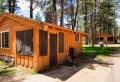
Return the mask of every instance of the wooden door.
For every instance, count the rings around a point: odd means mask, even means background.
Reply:
[[[55,34],[50,34],[50,67],[52,67],[56,65],[57,63],[57,35]]]

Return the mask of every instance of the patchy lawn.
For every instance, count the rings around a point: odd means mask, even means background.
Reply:
[[[16,74],[16,69],[11,68],[7,68],[1,71],[0,69],[0,76],[7,75],[11,75]]]
[[[109,55],[115,52],[113,51],[115,51],[119,48],[115,47],[98,47],[94,46],[96,47],[91,47],[91,45],[84,45],[83,48],[83,53],[86,55],[91,55],[101,59],[102,58],[106,58],[111,56]]]
[[[0,68],[1,70],[4,66],[8,66],[7,65],[5,62],[1,61],[0,62]]]
[[[117,40],[117,43],[120,44],[120,40]]]
[[[9,67],[5,69],[3,68],[8,66],[7,65],[5,62],[1,61],[0,62],[0,76],[11,75],[16,74],[17,70],[12,67],[9,68]]]

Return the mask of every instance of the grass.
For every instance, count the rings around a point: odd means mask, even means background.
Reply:
[[[2,69],[5,67],[9,65],[7,64],[3,61],[0,61],[0,76],[11,75],[13,75],[17,73],[28,74],[34,75],[38,73],[37,72],[28,70],[21,70],[23,69],[19,70],[18,70],[12,67],[9,67],[5,69]]]
[[[1,61],[0,62],[0,69],[5,66],[7,66],[7,64],[5,62]]]
[[[2,68],[7,66],[7,64],[5,62],[1,61],[0,62],[0,76],[9,75],[11,75],[16,74],[17,70],[11,67],[12,68],[8,68],[4,69]]]
[[[117,51],[117,47],[94,47],[94,48],[90,46],[92,45],[86,45],[88,46],[84,45],[83,48],[83,53],[86,55],[92,55],[96,57],[102,59],[100,58],[105,58],[110,57],[110,53],[111,55],[116,49]]]
[[[117,43],[120,44],[120,40],[117,40]]]
[[[17,70],[12,68],[8,68],[1,71],[0,69],[0,76],[11,75],[16,74]]]
[[[83,47],[92,47],[92,45],[87,45],[83,44]]]

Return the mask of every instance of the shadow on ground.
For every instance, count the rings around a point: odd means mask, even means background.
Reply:
[[[39,73],[50,77],[59,79],[63,81],[67,80],[69,78],[79,71],[85,67],[86,67],[91,70],[96,70],[94,66],[94,64],[98,64],[105,67],[109,67],[109,66],[114,64],[107,62],[102,61],[104,60],[95,60],[95,56],[91,55],[88,56],[87,54],[87,56],[83,54],[81,55],[80,56],[76,58],[77,62],[77,65],[72,67],[66,66],[64,64],[60,65],[56,66],[58,67],[52,68],[43,72],[41,72]]]

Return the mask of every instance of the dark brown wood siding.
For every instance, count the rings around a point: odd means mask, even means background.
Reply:
[[[63,32],[59,32],[59,52],[62,53],[64,52],[64,33]]]
[[[40,30],[39,33],[40,33],[39,37],[40,35],[39,39],[40,43],[40,49],[39,52],[40,50],[40,55],[43,56],[47,55],[47,49],[48,45],[47,40],[48,33],[45,31]]]

